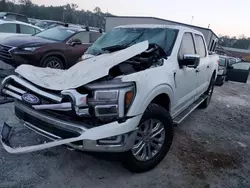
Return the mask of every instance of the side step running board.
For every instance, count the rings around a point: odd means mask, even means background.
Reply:
[[[179,124],[192,112],[209,96],[203,94],[202,96],[198,98],[195,102],[182,112],[173,119],[174,123],[175,124]]]

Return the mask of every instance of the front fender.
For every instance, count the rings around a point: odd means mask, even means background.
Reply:
[[[173,90],[171,86],[167,84],[162,84],[157,86],[150,91],[145,94],[145,91],[143,90],[138,91],[137,95],[127,115],[129,116],[140,115],[138,114],[143,114],[146,109],[151,102],[152,102],[154,98],[161,94],[167,94],[170,100],[170,110],[171,108],[171,100],[172,102],[174,98],[173,94]]]

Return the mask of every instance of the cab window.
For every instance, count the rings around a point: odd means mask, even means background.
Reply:
[[[193,37],[191,33],[185,33],[183,36],[181,44],[179,51],[178,57],[181,58],[183,58],[184,54],[195,54],[195,49]]]
[[[197,53],[201,58],[206,56],[206,49],[204,40],[202,36],[200,35],[195,34],[196,49]]]

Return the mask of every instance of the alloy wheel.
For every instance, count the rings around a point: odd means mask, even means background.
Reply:
[[[55,61],[50,61],[47,65],[46,67],[54,68],[59,69],[61,69],[61,66],[59,62]]]
[[[164,126],[162,122],[156,119],[149,119],[141,124],[138,128],[137,133],[136,140],[135,138],[135,143],[132,149],[132,153],[135,158],[140,161],[147,161],[151,159],[159,152],[163,145],[165,138],[165,130]]]

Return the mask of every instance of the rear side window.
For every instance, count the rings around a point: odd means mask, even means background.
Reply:
[[[25,34],[35,34],[36,32],[35,28],[29,26],[23,25],[20,24],[20,33]]]
[[[206,49],[204,41],[202,36],[200,35],[195,34],[196,49],[197,53],[200,57],[205,57],[206,55]]]
[[[17,33],[17,25],[12,23],[3,23],[5,24],[1,24],[0,27],[0,32],[11,33]]]
[[[183,36],[183,37],[179,51],[179,55],[178,53],[179,58],[183,58],[184,54],[195,54],[195,49],[193,37],[191,33],[185,33]]]
[[[94,43],[102,34],[103,33],[97,32],[90,32],[90,43]]]

